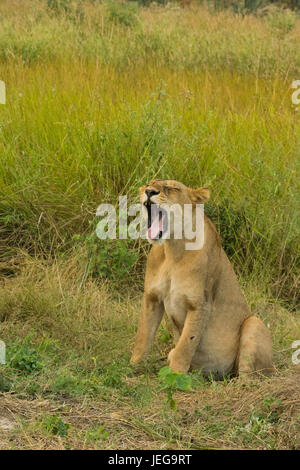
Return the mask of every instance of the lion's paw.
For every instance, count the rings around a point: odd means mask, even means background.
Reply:
[[[170,352],[168,356],[168,362],[173,372],[184,373],[188,372],[189,368],[189,364],[186,364],[181,358],[177,356],[177,352],[175,348],[173,348]]]

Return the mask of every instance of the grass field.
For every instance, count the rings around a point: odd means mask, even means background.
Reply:
[[[0,79],[6,83],[7,103],[0,106],[0,337],[7,345],[7,365],[0,365],[0,449],[86,449],[145,448],[200,449],[205,448],[300,449],[300,369],[292,363],[292,342],[300,339],[299,280],[300,227],[299,216],[300,115],[292,104],[292,81],[300,79],[300,20],[295,13],[274,9],[267,16],[237,15],[227,11],[215,12],[196,2],[184,10],[173,4],[146,8],[112,2],[68,2],[0,0]],[[149,361],[135,370],[129,364],[141,302],[145,258],[149,248],[145,241],[104,242],[95,238],[96,208],[102,202],[116,203],[118,195],[127,194],[131,201],[137,201],[138,187],[155,177],[176,179],[194,187],[205,185],[211,189],[211,200],[205,209],[220,231],[225,249],[233,263],[251,310],[270,327],[274,345],[276,374],[269,379],[205,381],[199,373],[191,373],[192,386],[189,391],[172,390],[178,406],[172,410],[158,378],[172,344],[166,320],[161,327]]]

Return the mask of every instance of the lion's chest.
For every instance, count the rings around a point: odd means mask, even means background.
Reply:
[[[156,278],[156,279],[152,286],[153,293],[157,295],[160,301],[163,302],[166,313],[171,320],[181,329],[183,328],[187,312],[187,308],[189,297],[188,289],[187,289],[179,275],[173,275],[163,270],[162,270]]]
[[[182,329],[184,324],[187,312],[186,303],[186,297],[174,289],[172,291],[171,288],[168,294],[165,298],[164,303],[165,311],[172,322],[173,322],[178,326],[180,330]]]

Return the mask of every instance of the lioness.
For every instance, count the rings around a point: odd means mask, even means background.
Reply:
[[[204,375],[213,375],[220,378],[228,374],[236,374],[256,372],[270,373],[273,369],[272,358],[272,346],[269,332],[260,319],[252,316],[242,293],[233,269],[220,243],[220,239],[212,222],[204,215],[204,243],[201,249],[187,251],[185,238],[174,237],[174,227],[169,227],[169,239],[163,239],[167,227],[162,208],[178,204],[183,208],[186,203],[192,205],[192,219],[195,215],[196,204],[204,204],[209,198],[209,190],[205,188],[192,189],[179,182],[172,180],[153,180],[147,185],[140,188],[140,198],[143,209],[143,214],[148,223],[148,241],[153,245],[148,256],[142,308],[131,364],[137,363],[146,357],[152,344],[156,332],[165,310],[170,320],[174,333],[175,347],[169,352],[168,361],[173,371],[184,373],[190,369],[201,369]],[[173,222],[169,216],[169,226]]]

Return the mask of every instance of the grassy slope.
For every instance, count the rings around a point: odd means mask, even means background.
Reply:
[[[1,234],[0,338],[7,342],[9,365],[0,369],[0,389],[4,392],[0,408],[0,426],[18,424],[1,435],[0,448],[137,448],[205,448],[299,448],[299,378],[295,366],[291,366],[291,342],[299,337],[299,311],[295,308],[298,290],[299,222],[297,218],[300,120],[291,105],[290,82],[300,76],[299,19],[289,33],[283,17],[262,20],[252,17],[242,19],[223,12],[212,16],[206,10],[142,9],[137,26],[128,28],[111,22],[105,9],[87,4],[83,23],[63,15],[48,15],[42,2],[22,2],[23,12],[11,2],[1,1],[2,23],[0,46],[0,78],[7,83],[8,104],[1,108],[0,206]],[[177,394],[178,411],[170,411],[158,391],[157,373],[171,347],[171,341],[163,342],[168,324],[163,325],[149,362],[135,372],[128,365],[140,303],[145,245],[129,244],[129,249],[140,256],[128,275],[118,281],[118,265],[108,281],[93,261],[92,277],[85,276],[95,252],[73,242],[73,234],[89,235],[98,203],[115,200],[116,195],[127,193],[134,200],[138,186],[154,176],[173,177],[193,186],[204,184],[211,187],[213,203],[208,208],[222,232],[224,244],[240,276],[241,283],[253,312],[270,325],[274,341],[277,376],[245,385],[237,380],[227,383],[203,382],[197,373],[193,378],[193,392]],[[65,429],[63,423],[71,424],[64,438]],[[101,247],[92,241],[92,250]]]
[[[7,282],[1,290],[0,314],[3,320],[1,333],[7,342],[9,365],[3,369],[1,379],[2,394],[0,409],[0,423],[13,428],[1,434],[0,447],[5,448],[229,448],[299,448],[299,369],[291,364],[291,341],[299,336],[299,324],[296,315],[261,297],[258,291],[248,286],[246,294],[254,314],[261,316],[269,324],[273,334],[277,373],[272,378],[255,379],[248,383],[238,379],[222,382],[205,382],[199,374],[192,374],[193,386],[191,392],[176,392],[177,410],[171,410],[165,401],[165,393],[160,390],[157,373],[164,363],[172,342],[166,338],[167,324],[161,327],[149,361],[135,370],[128,365],[140,303],[140,294],[131,292],[126,296],[108,286],[90,281],[79,291],[80,263],[74,259],[68,263],[64,262],[47,265],[30,260],[24,261],[22,275]],[[65,437],[63,424],[70,426]]]

